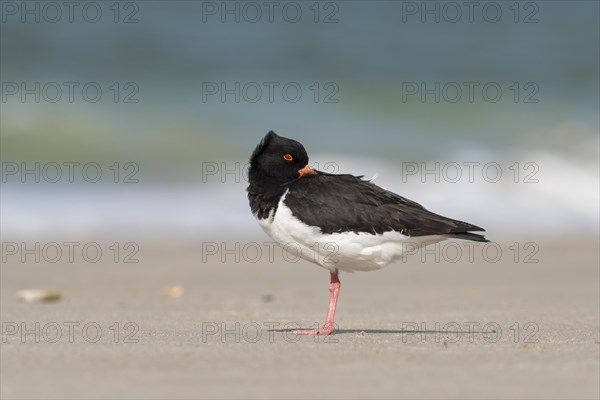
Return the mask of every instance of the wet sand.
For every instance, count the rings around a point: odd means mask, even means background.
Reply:
[[[419,255],[376,272],[342,274],[336,334],[329,337],[296,337],[287,331],[297,327],[314,327],[324,319],[327,305],[328,272],[306,262],[286,262],[277,250],[273,261],[264,255],[255,262],[229,254],[222,263],[219,253],[203,260],[199,243],[184,244],[140,243],[139,263],[116,262],[107,256],[95,264],[81,259],[52,263],[8,257],[1,270],[2,329],[1,364],[1,398],[434,398],[598,398],[600,382],[599,272],[598,243],[539,243],[539,250],[533,257],[529,248],[517,253],[505,247],[497,262],[464,255],[455,263],[429,254],[422,263]],[[14,293],[23,288],[59,289],[63,296],[60,301],[46,304],[19,303]],[[182,297],[172,298],[161,293],[165,286],[180,285],[184,290]]]

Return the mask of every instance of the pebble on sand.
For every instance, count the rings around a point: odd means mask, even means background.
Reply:
[[[261,302],[266,303],[270,303],[274,301],[274,295],[270,294],[266,294],[261,296]]]
[[[27,289],[25,290],[21,290],[16,293],[17,298],[22,301],[29,303],[44,302],[51,302],[60,300],[61,296],[60,292],[54,290],[38,289]]]

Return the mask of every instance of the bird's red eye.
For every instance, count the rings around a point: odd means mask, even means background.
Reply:
[[[283,159],[285,159],[287,161],[291,161],[293,160],[293,156],[292,155],[288,153],[288,154],[283,155]]]

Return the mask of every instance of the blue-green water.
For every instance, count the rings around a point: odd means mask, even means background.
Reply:
[[[35,2],[3,2],[0,42],[2,95],[0,156],[3,162],[60,162],[137,163],[140,179],[126,208],[113,203],[122,187],[91,187],[82,181],[74,185],[24,185],[10,177],[3,185],[3,230],[19,231],[28,217],[34,227],[22,232],[51,232],[57,221],[73,220],[73,230],[127,229],[157,226],[189,226],[192,232],[208,232],[219,224],[209,217],[229,203],[236,220],[247,214],[243,182],[230,186],[201,180],[205,163],[243,163],[263,134],[272,129],[303,142],[311,153],[342,165],[340,172],[377,173],[387,186],[466,220],[472,215],[505,230],[518,226],[561,235],[561,226],[596,231],[598,223],[599,46],[599,2],[593,1],[480,2],[471,15],[463,3],[370,1],[306,2],[278,2],[270,19],[265,2],[138,1],[134,2],[98,2],[103,16],[94,23],[77,8],[70,23],[65,8],[55,24],[53,11]],[[535,162],[543,179],[532,185],[469,183],[457,189],[431,180],[407,182],[397,179],[404,162],[499,162],[507,175],[513,162]],[[498,207],[508,205],[522,213],[488,216]],[[69,214],[69,200],[90,205]],[[22,8],[34,9],[38,4],[40,21]],[[134,221],[119,223],[126,215],[138,215]],[[93,101],[96,86],[103,92],[97,102]],[[55,204],[56,222],[46,204]],[[175,206],[184,197],[187,205]],[[69,85],[75,85],[70,101]],[[56,87],[63,91],[58,101]],[[561,223],[543,224],[552,219]]]

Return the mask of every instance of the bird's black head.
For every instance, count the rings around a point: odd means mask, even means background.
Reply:
[[[284,183],[296,179],[305,174],[313,174],[317,173],[308,167],[309,158],[302,144],[294,140],[279,136],[271,130],[261,141],[255,149],[250,159],[249,179],[251,184],[260,180],[265,180],[275,182]]]

